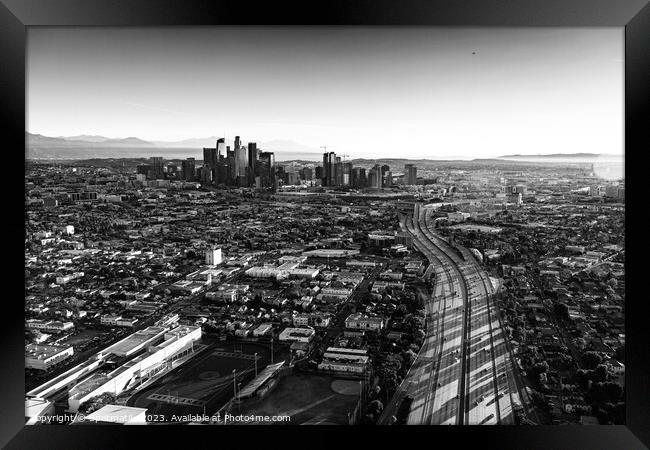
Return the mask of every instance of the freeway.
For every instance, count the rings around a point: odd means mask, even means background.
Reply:
[[[427,320],[426,339],[415,361],[379,423],[384,423],[397,408],[401,399],[408,395],[413,399],[407,421],[410,424],[454,424],[461,425],[514,424],[513,405],[520,404],[518,389],[513,374],[515,369],[493,297],[495,290],[487,274],[469,251],[463,247],[456,248],[432,231],[430,212],[416,203],[413,218],[402,217],[401,228],[413,235],[415,248],[424,254],[430,262],[424,277],[433,277],[433,292],[425,304]]]

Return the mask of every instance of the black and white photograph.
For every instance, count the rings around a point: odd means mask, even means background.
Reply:
[[[625,120],[625,35],[623,27],[249,26],[158,27],[42,27],[27,29],[25,80],[25,424],[36,427],[99,424],[150,425],[512,425],[626,425]]]

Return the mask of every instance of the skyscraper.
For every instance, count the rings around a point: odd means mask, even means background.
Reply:
[[[245,146],[241,146],[235,149],[235,170],[239,187],[242,186],[242,176],[245,185],[246,174],[246,170],[248,165],[248,159],[247,150]]]
[[[350,186],[351,184],[351,180],[353,167],[352,163],[346,162],[347,163],[343,163],[343,176],[342,185],[346,186]]]
[[[226,150],[225,139],[221,138],[217,140],[216,149],[217,149],[216,154],[216,162],[218,162],[223,158],[225,157]]]
[[[381,166],[377,164],[376,164],[372,170],[373,170],[374,174],[373,184],[371,187],[378,189],[382,189],[383,185],[383,167],[389,167],[385,165],[386,166]]]
[[[260,152],[257,164],[258,170],[257,170],[260,181],[260,187],[269,187],[273,185],[274,179],[274,167],[275,163],[274,158],[274,152]]]
[[[163,165],[164,165],[162,157],[153,157],[151,158],[152,164],[152,175],[153,179],[162,179],[164,178],[164,174]]]
[[[332,179],[333,165],[335,156],[335,152],[323,153],[323,171],[322,186],[332,186]]]
[[[415,185],[417,180],[417,168],[412,164],[406,164],[404,168],[404,183],[407,185]]]
[[[258,175],[257,171],[258,151],[257,146],[255,142],[250,142],[252,143],[248,143],[248,185],[253,186],[256,175]]]
[[[343,164],[341,160],[341,157],[336,157],[335,160],[336,161],[334,167],[334,180],[332,185],[337,186],[342,186],[343,184]]]
[[[352,169],[350,185],[353,187],[356,188],[362,188],[366,187],[366,172],[365,168],[356,167]]]
[[[215,167],[216,167],[217,157],[217,149],[215,148],[203,148],[203,164],[211,169]]]
[[[182,179],[188,181],[195,181],[195,158],[188,158],[182,162]]]

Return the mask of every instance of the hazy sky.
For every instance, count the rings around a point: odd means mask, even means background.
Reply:
[[[30,132],[53,136],[96,134],[115,138],[133,136],[148,140],[177,140],[225,134],[229,140],[240,134],[245,142],[285,139],[358,157],[458,158],[467,159],[517,153],[525,154],[589,152],[623,154],[623,28],[482,28],[322,27],[318,28],[250,27],[162,28],[30,28],[28,33],[27,86],[27,127]]]

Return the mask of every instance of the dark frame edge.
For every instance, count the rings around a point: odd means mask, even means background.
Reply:
[[[0,4],[0,53],[2,57],[3,70],[0,70],[0,88],[3,92],[3,100],[0,105],[2,129],[5,136],[20,138],[24,146],[25,114],[25,50],[26,26],[4,4]],[[0,397],[5,408],[5,414],[0,421],[0,446],[4,446],[12,437],[24,427],[24,418],[14,414],[17,410],[24,410],[24,355],[22,350],[24,326],[21,314],[12,320],[6,320],[0,330],[4,346],[3,355],[4,362],[0,366]],[[16,264],[6,272],[8,280],[19,280],[24,274]],[[24,233],[24,226],[12,223],[6,229],[12,230],[13,235],[22,237]],[[15,298],[24,294],[24,284],[18,283],[23,289],[17,288],[10,291],[13,295],[9,294],[4,298]],[[20,194],[17,199],[11,199],[12,208],[25,208]],[[11,152],[13,149],[7,145],[4,150]],[[18,243],[18,249],[22,244]]]
[[[650,85],[647,80],[650,69],[650,52],[647,47],[650,42],[650,3],[648,3],[625,25],[625,164],[626,168],[634,168],[631,154],[642,155],[647,144],[647,133],[643,132],[650,118],[650,109],[648,103],[650,96]],[[647,305],[632,301],[626,303],[626,368],[634,368],[626,371],[625,389],[626,393],[626,426],[645,446],[650,446],[650,370],[647,365],[650,360],[650,334],[645,319],[650,311]],[[626,257],[625,268],[626,280],[638,280],[643,268],[632,263],[628,253]],[[633,202],[626,202],[625,212],[627,224],[632,224]],[[626,227],[626,248],[634,248],[632,235],[630,227]],[[626,171],[626,184],[629,184],[629,175],[635,178],[633,171]]]

